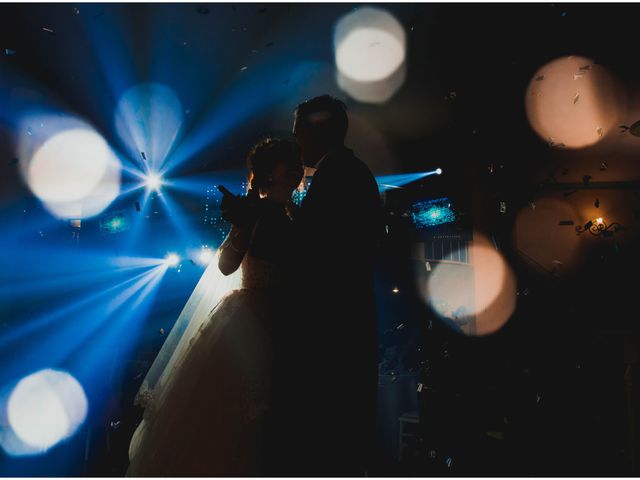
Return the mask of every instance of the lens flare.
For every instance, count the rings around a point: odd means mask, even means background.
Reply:
[[[69,219],[88,218],[100,213],[119,195],[121,167],[120,162],[102,136],[86,125],[80,126],[80,122],[73,122],[74,127],[54,132],[47,131],[25,136],[22,143],[33,143],[28,146],[23,145],[23,150],[34,152],[21,165],[25,179],[30,189],[43,203],[48,210],[56,216]],[[69,123],[61,121],[59,125],[65,125]]]
[[[431,308],[449,325],[466,335],[481,336],[496,332],[505,325],[515,310],[516,302],[516,284],[515,277],[508,264],[487,238],[476,233],[472,242],[465,248],[469,250],[462,255],[457,251],[452,252],[450,256],[443,260],[428,259],[429,268],[422,270],[419,286]],[[468,258],[468,263],[451,259]]]
[[[584,57],[571,56],[557,59],[545,65],[535,73],[528,86],[525,102],[528,119],[535,132],[552,147],[582,148],[597,143],[603,138],[617,125],[625,107],[625,92],[617,80],[603,67]]]
[[[406,53],[406,35],[403,27],[393,16],[384,10],[378,8],[364,7],[343,17],[336,25],[334,35],[335,61],[338,72],[338,83],[341,88],[356,100],[371,103],[382,103],[391,98],[404,82],[406,75],[405,63]]]
[[[75,433],[86,417],[88,406],[87,399],[81,385],[72,376],[65,372],[49,369],[45,369],[35,373],[22,379],[13,390],[8,401],[8,418],[10,426],[19,439],[31,447],[44,451]]]

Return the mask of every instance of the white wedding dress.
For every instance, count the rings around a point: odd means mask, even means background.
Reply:
[[[217,255],[206,270],[146,377],[135,400],[145,408],[143,419],[130,442],[128,476],[251,476],[259,474],[261,443],[264,415],[269,407],[271,352],[271,323],[274,317],[274,289],[280,285],[281,272],[275,263],[253,256],[250,249],[243,259],[240,270],[226,278],[218,270]],[[283,232],[267,228],[265,233],[272,237]],[[241,281],[241,288],[227,291]]]

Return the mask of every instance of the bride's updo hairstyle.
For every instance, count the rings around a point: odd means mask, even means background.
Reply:
[[[247,165],[250,171],[249,176],[249,184],[251,189],[257,189],[257,191],[263,191],[270,187],[273,179],[272,174],[276,165],[282,162],[286,164],[288,170],[300,169],[302,175],[303,170],[301,156],[298,145],[293,141],[274,138],[267,138],[254,146],[248,154]]]

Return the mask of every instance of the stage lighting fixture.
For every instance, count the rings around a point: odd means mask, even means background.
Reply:
[[[203,247],[199,255],[199,261],[204,265],[208,265],[208,264],[211,260],[213,257],[213,251],[209,248],[207,248]]]
[[[435,172],[437,175],[441,175],[443,171],[442,170],[441,168],[437,168]]]
[[[146,178],[145,185],[151,190],[159,191],[160,188],[162,184],[162,180],[159,174],[155,173],[150,173]]]
[[[176,267],[180,261],[180,258],[177,254],[173,253],[169,253],[165,258],[165,264],[171,267]]]

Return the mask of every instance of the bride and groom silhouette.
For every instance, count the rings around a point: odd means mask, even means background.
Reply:
[[[268,139],[255,146],[248,155],[250,189],[246,196],[235,197],[223,188],[222,215],[233,224],[230,233],[219,249],[218,268],[226,276],[242,268],[242,287],[226,295],[208,315],[182,355],[182,361],[169,372],[162,392],[153,392],[154,397],[131,441],[129,476],[356,476],[366,474],[374,437],[377,382],[377,331],[373,277],[373,257],[382,229],[382,210],[376,181],[366,165],[343,145],[349,123],[344,103],[325,94],[297,106],[293,130],[295,140]],[[305,165],[315,169],[313,181],[300,207],[293,205],[290,195],[301,182]]]

